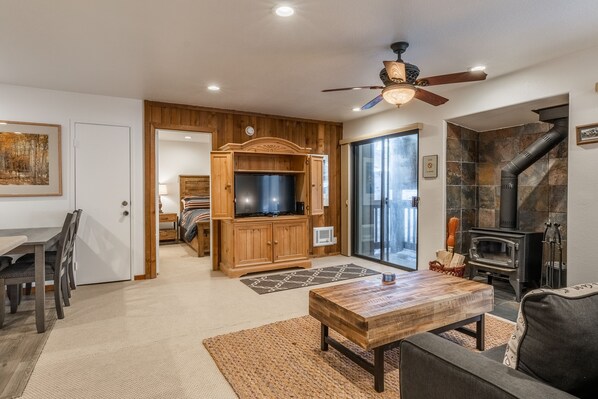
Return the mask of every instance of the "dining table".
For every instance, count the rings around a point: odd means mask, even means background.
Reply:
[[[0,237],[27,236],[27,239],[19,245],[9,250],[5,255],[13,255],[33,253],[35,257],[35,309],[36,327],[39,334],[46,330],[45,313],[45,252],[51,249],[59,240],[61,232],[61,227],[37,227],[34,228],[0,229]]]

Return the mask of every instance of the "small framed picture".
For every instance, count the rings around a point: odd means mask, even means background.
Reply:
[[[422,157],[423,167],[423,178],[436,178],[438,175],[438,169],[437,171],[438,163],[438,155],[430,155]]]
[[[598,124],[591,124],[589,125],[577,126],[576,130],[577,134],[577,144],[579,145],[591,143],[598,143]]]

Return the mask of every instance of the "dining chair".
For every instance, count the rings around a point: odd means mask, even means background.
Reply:
[[[45,266],[46,280],[53,280],[54,286],[54,294],[57,317],[60,319],[64,318],[63,300],[66,306],[68,302],[67,286],[68,284],[67,276],[68,258],[67,251],[70,241],[75,237],[72,233],[75,227],[75,217],[74,213],[69,213],[66,217],[63,225],[58,243],[54,263],[46,261]],[[16,308],[20,299],[20,288],[23,283],[30,283],[35,282],[35,259],[32,261],[18,259],[14,264],[0,271],[0,298],[2,298],[2,306],[0,306],[0,329],[4,323],[5,313],[5,307],[3,302],[6,294],[6,287],[10,286],[11,313]]]
[[[15,313],[18,305],[19,299],[17,295],[16,297],[16,292],[15,288],[18,289],[18,287],[9,286],[7,292],[11,308],[11,313]],[[0,256],[0,271],[7,268],[13,264],[13,258],[10,256]],[[2,306],[4,306],[4,298],[2,298]]]
[[[10,256],[0,256],[0,270],[1,270],[11,265],[13,260],[14,259]]]
[[[70,291],[77,288],[75,277],[74,260],[75,259],[74,255],[76,239],[80,221],[82,212],[82,209],[78,209],[74,211],[75,215],[75,225],[73,233],[73,237],[69,251],[69,260],[67,272],[68,273],[69,291],[69,298],[70,296]]]
[[[71,298],[71,290],[76,289],[75,273],[74,266],[74,248],[82,210],[78,209],[73,212],[75,220],[75,227],[71,234],[73,234],[73,238],[70,242],[70,245],[67,250],[67,254],[69,258],[68,263],[67,271],[68,287],[67,285],[68,298]],[[56,250],[45,251],[46,262],[54,263],[56,255]],[[26,254],[18,259],[18,261],[34,261],[34,254]],[[31,282],[25,285],[25,295],[31,295]]]

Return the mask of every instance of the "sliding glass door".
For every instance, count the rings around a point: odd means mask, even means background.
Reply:
[[[353,251],[355,255],[379,261],[394,266],[410,270],[417,269],[417,250],[418,150],[418,135],[417,131],[360,142],[353,145],[353,161],[354,171],[353,194],[355,207],[353,214]]]

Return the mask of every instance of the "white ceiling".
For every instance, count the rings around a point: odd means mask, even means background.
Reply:
[[[569,103],[569,96],[565,94],[536,100],[528,102],[495,109],[487,111],[455,118],[447,121],[465,127],[478,132],[493,131],[497,129],[522,125],[539,121],[539,115],[533,111],[565,104]]]
[[[0,82],[4,83],[79,92],[198,105],[318,119],[343,121],[388,109],[390,105],[381,103],[370,111],[355,113],[349,110],[366,102],[379,93],[365,90],[322,94],[321,89],[361,85],[377,85],[382,61],[395,59],[388,47],[393,41],[404,40],[411,44],[403,59],[420,67],[422,77],[460,71],[477,64],[486,64],[489,79],[570,53],[598,45],[598,0],[512,0],[492,1],[470,0],[287,0],[297,9],[294,17],[283,19],[271,13],[276,0],[107,0],[91,2],[76,0],[0,0]],[[450,98],[450,85],[431,90]],[[216,93],[206,91],[206,85],[218,83],[223,89]]]

